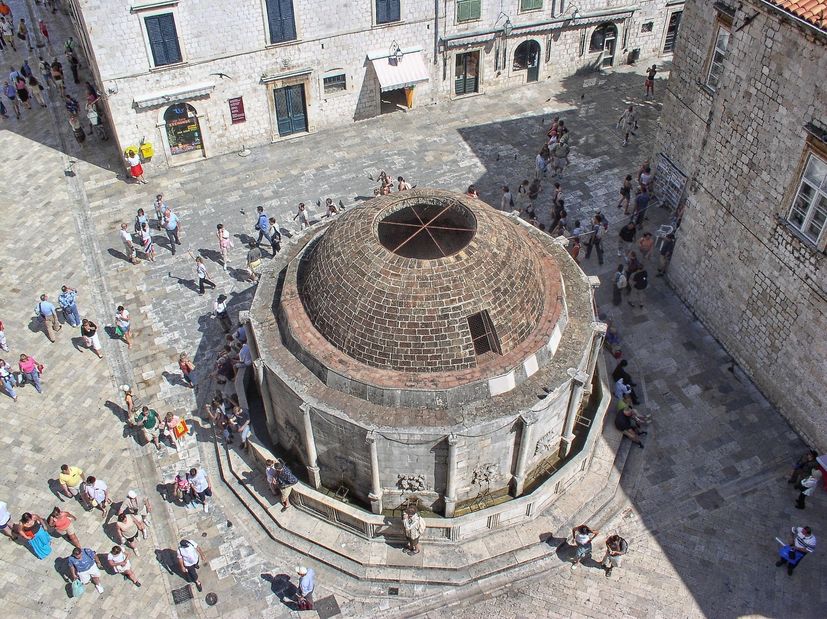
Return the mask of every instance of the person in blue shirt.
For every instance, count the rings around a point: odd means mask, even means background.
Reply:
[[[59,323],[55,306],[49,301],[46,294],[40,295],[40,301],[36,307],[35,312],[43,324],[47,337],[51,342],[55,342],[55,333],[63,327]]]
[[[315,587],[315,572],[312,568],[308,568],[303,566],[296,566],[296,572],[299,577],[297,592],[297,602],[299,606],[299,610],[313,610],[313,594]]]
[[[175,246],[181,244],[179,237],[180,228],[178,216],[169,208],[167,208],[164,213],[164,221],[163,225],[170,243],[171,252],[174,256],[176,251]]]
[[[99,593],[103,593],[104,590],[100,583],[100,569],[102,566],[97,554],[92,550],[88,548],[75,548],[67,561],[69,568],[70,575],[73,581],[78,580],[83,584],[87,584],[91,581]]]
[[[269,232],[269,227],[270,227],[268,215],[264,211],[264,206],[258,206],[257,209],[258,216],[255,228],[259,233],[255,246],[260,247],[261,238],[266,238],[271,245],[274,257],[275,255],[274,242],[272,237]]]
[[[71,327],[79,327],[81,323],[80,314],[76,302],[77,290],[64,285],[61,289],[61,293],[58,298],[58,302],[63,310],[64,317]]]

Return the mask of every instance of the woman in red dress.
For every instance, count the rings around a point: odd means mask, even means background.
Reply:
[[[134,150],[131,149],[126,152],[126,161],[130,167],[131,176],[137,180],[138,182],[146,184],[148,182],[144,177],[144,173],[140,159],[137,155]]]

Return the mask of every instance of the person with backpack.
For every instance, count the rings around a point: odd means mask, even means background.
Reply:
[[[630,306],[643,308],[643,298],[645,291],[648,287],[648,273],[645,268],[641,267],[633,272],[631,278],[631,289],[628,302]]]
[[[596,251],[599,265],[603,265],[603,256],[602,239],[606,229],[602,216],[599,213],[594,216],[589,236],[588,235],[587,241],[585,258],[589,259],[593,248]]]
[[[613,278],[613,296],[612,301],[613,305],[618,306],[622,303],[622,292],[627,286],[627,279],[624,270],[624,266],[621,262],[618,266]]]
[[[621,566],[622,558],[628,551],[628,544],[625,539],[616,534],[609,536],[606,540],[606,552],[601,562],[604,569],[606,577],[611,577],[613,568]]]
[[[206,558],[200,547],[193,541],[186,539],[180,540],[177,552],[177,557],[180,570],[187,580],[193,581],[198,591],[202,592],[202,584],[198,576],[199,562],[202,561],[206,562]]]

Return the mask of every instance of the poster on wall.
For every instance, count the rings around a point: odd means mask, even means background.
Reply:
[[[236,97],[228,100],[231,117],[231,124],[237,124],[246,122],[246,117],[243,100],[243,97]]]
[[[194,108],[188,104],[173,105],[165,111],[164,117],[171,155],[176,155],[203,149],[199,122]]]
[[[654,186],[654,195],[660,199],[660,204],[669,208],[673,211],[677,209],[680,204],[684,191],[686,185],[687,177],[664,153],[660,153],[655,171]]]

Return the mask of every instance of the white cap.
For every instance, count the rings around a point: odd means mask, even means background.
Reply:
[[[131,389],[130,385],[126,384],[122,384],[120,388],[123,392],[127,392]]]
[[[137,498],[137,492],[134,490],[129,490],[127,494],[127,497],[131,499],[133,499]]]
[[[307,568],[303,566],[297,566],[295,569],[296,573],[302,576],[307,574]]]

